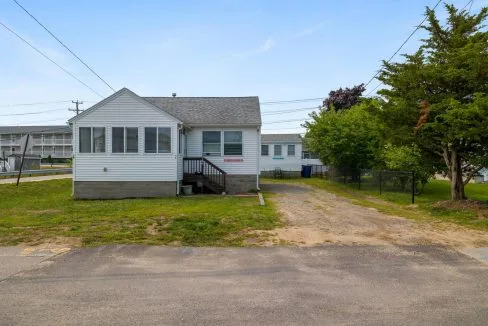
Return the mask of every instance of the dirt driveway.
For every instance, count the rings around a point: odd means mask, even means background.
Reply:
[[[272,243],[287,243],[306,246],[328,243],[345,244],[358,244],[381,245],[387,244],[400,245],[416,245],[437,244],[446,245],[458,248],[488,246],[488,233],[469,229],[450,223],[418,222],[395,216],[384,215],[373,208],[368,208],[352,204],[348,199],[334,195],[323,190],[310,187],[305,185],[287,184],[262,184],[262,190],[279,194],[269,199],[277,204],[277,207],[282,214],[286,226],[270,232]]]

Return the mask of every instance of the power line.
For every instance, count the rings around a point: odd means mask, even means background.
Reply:
[[[24,7],[16,0],[12,0],[22,9],[34,20],[47,32],[56,40],[88,69],[99,79],[114,92],[116,92],[116,90],[111,86],[98,74],[86,63],[77,55],[66,45],[57,37],[45,26],[35,17]]]
[[[385,63],[389,63],[399,52],[403,47],[411,38],[421,27],[423,23],[427,20],[428,16],[425,16],[423,20],[418,24],[414,30],[400,46],[390,57]],[[367,87],[377,76],[380,72],[382,70],[378,70],[369,80],[363,87]],[[443,1],[439,0],[433,8],[434,11],[438,5]]]
[[[323,97],[319,97],[317,98],[310,98],[291,100],[276,101],[260,102],[260,105],[268,105],[283,104],[290,103],[288,104],[297,103],[314,101],[323,100]]]
[[[43,102],[26,103],[14,104],[6,104],[0,105],[0,107],[7,107],[26,106],[32,106],[37,105],[52,104],[65,103],[72,102],[69,100],[65,100],[67,101],[61,101]]]
[[[294,109],[284,110],[274,111],[266,112],[262,113],[263,117],[265,115],[271,115],[287,113],[291,113],[296,112],[309,110],[320,109],[321,107],[319,106],[317,107],[311,107]]]
[[[7,30],[18,38],[38,53],[55,65],[60,69],[70,76],[89,89],[96,94],[103,98],[104,96],[99,93],[82,81],[70,72],[57,63],[49,57],[44,53],[38,49],[10,28],[0,21],[0,25],[1,25]]]
[[[268,124],[274,124],[290,122],[296,122],[301,121],[305,122],[308,118],[301,118],[303,119],[298,119],[284,120],[278,121],[266,122],[262,123],[263,125]]]
[[[46,113],[51,112],[59,111],[63,110],[63,111],[67,109],[63,108],[61,109],[55,109],[42,111],[30,112],[23,113],[9,114],[0,114],[0,116],[17,116],[30,115],[34,115]]]
[[[409,40],[417,31],[421,26],[427,19],[428,18],[426,15],[425,17],[422,21],[416,28],[402,44],[398,50],[388,59],[387,63],[389,63],[393,58]],[[378,70],[369,81],[365,85],[366,88],[377,76],[380,72],[382,70]],[[470,0],[462,9],[461,7],[461,11],[465,10],[468,6],[469,5],[470,6],[469,11],[471,11],[471,8],[473,4],[474,0]],[[366,97],[373,93],[375,90],[383,84],[383,82],[380,82],[376,87],[366,94]],[[442,0],[439,0],[433,8],[432,10],[435,10]],[[448,24],[444,25],[445,26]]]

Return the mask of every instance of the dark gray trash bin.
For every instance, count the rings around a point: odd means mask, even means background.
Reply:
[[[301,171],[302,177],[307,178],[311,178],[312,174],[312,165],[302,165],[302,173]]]

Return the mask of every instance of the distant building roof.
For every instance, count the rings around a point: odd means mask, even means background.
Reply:
[[[67,133],[71,132],[70,126],[65,125],[52,125],[50,126],[0,126],[0,134],[16,134],[37,133]]]
[[[300,134],[263,134],[261,135],[262,139],[263,144],[264,143],[279,142],[300,143],[302,142],[302,138]]]
[[[261,118],[259,100],[258,96],[252,97],[141,97],[144,99],[159,108],[169,113],[186,124],[193,125],[261,125]]]

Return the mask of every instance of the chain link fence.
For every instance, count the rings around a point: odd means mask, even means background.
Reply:
[[[414,204],[416,195],[418,191],[417,182],[414,171],[400,171],[386,170],[364,169],[338,168],[336,167],[330,167],[325,175],[325,178],[331,181],[337,182],[349,187],[369,191],[377,191],[380,195],[383,193],[402,193]]]

